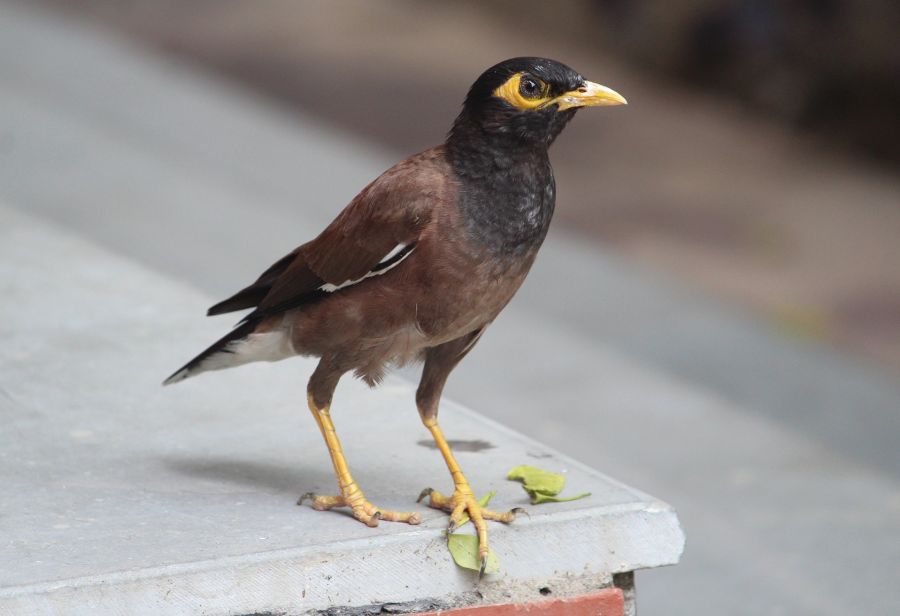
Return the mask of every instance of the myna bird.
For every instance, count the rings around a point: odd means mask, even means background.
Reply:
[[[420,523],[420,513],[391,511],[371,504],[352,477],[331,419],[330,404],[339,378],[350,370],[372,387],[379,383],[389,366],[424,361],[423,373],[415,397],[421,419],[431,433],[451,473],[455,489],[450,497],[428,489],[429,506],[449,511],[451,528],[467,513],[477,530],[482,565],[489,550],[485,520],[512,521],[517,510],[501,513],[480,507],[437,422],[440,395],[450,372],[470,350],[516,292],[526,276],[547,233],[555,205],[555,183],[548,155],[549,146],[581,107],[626,104],[623,97],[611,89],[585,80],[580,74],[559,62],[541,58],[514,58],[491,67],[474,82],[444,144],[415,155],[395,165],[363,189],[322,233],[274,263],[252,284],[209,309],[208,315],[254,309],[230,332],[165,380],[167,385],[204,372],[262,360],[275,361],[299,354],[321,358],[308,383],[308,404],[326,442],[337,477],[339,496],[311,496],[314,509],[350,507],[355,518],[373,527],[381,520]]]

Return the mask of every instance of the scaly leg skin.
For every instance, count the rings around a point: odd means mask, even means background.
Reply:
[[[478,502],[468,482],[457,463],[447,442],[436,420],[428,418],[425,422],[444,458],[453,479],[455,488],[452,496],[448,497],[430,488],[423,490],[418,499],[419,502],[428,496],[428,506],[450,512],[450,519],[448,532],[452,532],[462,522],[463,516],[467,513],[476,530],[479,542],[479,555],[481,566],[479,577],[483,576],[489,550],[486,520],[491,520],[507,523],[512,522],[518,513],[526,513],[522,508],[515,508],[506,512],[496,512],[483,508]]]
[[[322,511],[338,507],[349,507],[356,519],[371,527],[377,526],[380,520],[403,522],[419,525],[422,516],[417,512],[397,512],[377,507],[368,501],[351,475],[333,424],[331,420],[329,407],[318,408],[310,394],[308,398],[309,407],[324,437],[335,471],[340,491],[339,496],[323,496],[310,493],[302,495],[296,504],[300,505],[307,499],[312,499],[312,508]]]

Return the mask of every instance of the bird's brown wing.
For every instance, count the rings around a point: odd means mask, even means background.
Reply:
[[[326,295],[328,290],[363,278],[379,267],[400,246],[413,246],[430,219],[436,193],[445,176],[431,172],[433,154],[425,159],[423,154],[406,160],[387,171],[365,188],[318,237],[294,250],[271,266],[251,285],[209,309],[208,314],[213,315],[249,308],[257,308],[250,316],[265,316],[293,308]]]
[[[261,274],[255,282],[228,298],[216,304],[208,309],[207,315],[210,316],[237,311],[258,306],[269,292],[273,284],[297,258],[298,248],[276,262]]]

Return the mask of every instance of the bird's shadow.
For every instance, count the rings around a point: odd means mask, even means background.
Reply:
[[[317,468],[305,468],[301,466],[286,466],[269,463],[245,460],[237,460],[229,458],[185,458],[167,458],[163,464],[170,470],[182,475],[220,483],[223,482],[278,493],[292,494],[295,498],[305,491],[329,488],[334,481],[334,476],[325,469]]]
[[[228,483],[274,494],[287,496],[298,505],[304,504],[297,501],[301,496],[311,493],[330,495],[337,494],[334,475],[329,469],[298,466],[285,466],[276,464],[227,458],[202,458],[184,457],[182,458],[167,458],[163,463],[169,470],[185,476],[217,483]],[[352,510],[337,507],[330,512],[353,518]],[[311,504],[307,501],[305,507]]]

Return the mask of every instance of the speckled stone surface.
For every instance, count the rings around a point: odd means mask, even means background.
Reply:
[[[158,384],[170,371],[228,327],[230,320],[202,318],[209,299],[29,216],[0,207],[0,278],[5,286],[0,321],[0,613],[96,613],[103,610],[141,614],[285,612],[430,599],[447,605],[478,590],[485,596],[535,598],[538,587],[556,583],[561,593],[608,584],[612,573],[676,563],[684,538],[672,508],[451,402],[445,402],[440,418],[449,438],[480,445],[458,447],[458,458],[478,493],[496,490],[496,507],[528,506],[523,490],[503,477],[511,466],[527,463],[566,473],[570,491],[591,491],[592,497],[571,503],[537,506],[512,526],[491,525],[491,539],[503,571],[482,581],[452,564],[442,536],[447,517],[414,502],[422,487],[449,488],[449,477],[415,411],[413,384],[394,378],[375,391],[347,378],[339,388],[332,411],[356,477],[371,500],[383,507],[421,510],[425,521],[418,527],[386,523],[373,530],[338,512],[318,512],[294,504],[300,492],[332,492],[334,481],[324,446],[304,403],[304,385],[314,363],[302,358],[208,374],[167,389]]]

